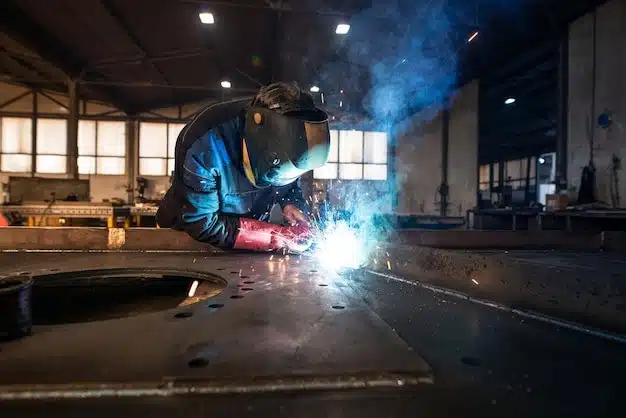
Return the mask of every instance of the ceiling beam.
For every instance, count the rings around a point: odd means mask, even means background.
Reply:
[[[85,66],[81,60],[69,53],[60,44],[48,31],[10,0],[1,0],[0,5],[0,30],[12,39],[41,57],[46,62],[62,71],[69,78],[78,78]],[[110,103],[124,111],[128,108],[128,103],[112,91],[98,89],[97,93],[101,95]]]
[[[150,66],[154,72],[158,74],[158,75],[165,84],[171,84],[171,83],[165,73],[150,59],[149,55],[139,39],[131,29],[131,25],[125,19],[119,10],[113,4],[110,0],[100,0],[100,3],[107,13],[111,16],[137,49],[143,55],[145,60]]]

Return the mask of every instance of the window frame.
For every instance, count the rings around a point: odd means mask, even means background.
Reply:
[[[177,121],[167,122],[140,121],[138,129],[138,151],[137,164],[138,162],[137,170],[140,176],[155,177],[169,177],[172,170],[173,172],[174,166],[170,171],[170,160],[175,161],[175,155],[170,154],[171,129],[169,128],[173,125],[181,125],[181,128],[176,136],[173,140],[176,141],[188,123],[184,122],[175,122]],[[143,157],[141,154],[141,131],[143,123],[165,125],[166,132],[165,157]],[[141,160],[164,160],[165,164],[165,174],[143,174],[141,171]],[[175,154],[175,142],[174,144],[174,154]]]
[[[32,117],[20,116],[0,116],[0,173],[6,173],[29,174],[33,172],[33,126],[34,122]],[[2,126],[5,119],[19,119],[27,121],[30,125],[30,131],[29,144],[30,152],[26,153],[4,152],[3,142],[4,140],[2,132]],[[6,171],[2,165],[2,160],[4,155],[11,156],[25,156],[29,157],[29,163],[27,171]]]
[[[332,178],[321,178],[315,176],[315,170],[313,173],[313,180],[330,180],[353,181],[389,181],[389,175],[388,171],[389,163],[389,133],[384,131],[348,129],[335,129],[331,130],[337,132],[336,151],[336,159],[329,159],[327,164],[336,164],[336,175]],[[385,156],[385,163],[366,162],[365,153],[366,143],[365,138],[367,133],[381,133],[385,135],[387,153]],[[360,132],[361,152],[360,161],[356,162],[341,162],[341,150],[342,132],[352,132],[355,131]],[[366,166],[378,166],[385,167],[385,179],[373,179],[365,178],[365,170]],[[361,173],[359,178],[344,178],[341,176],[342,166],[352,166],[354,165],[359,165]]]
[[[85,122],[93,122],[95,125],[94,132],[95,136],[94,149],[94,154],[81,154],[80,149],[78,150],[77,161],[78,166],[78,161],[81,157],[92,158],[94,159],[94,173],[81,173],[79,170],[79,175],[90,176],[125,176],[127,173],[126,160],[127,162],[127,150],[125,145],[123,155],[101,155],[98,151],[98,145],[100,140],[99,129],[100,123],[119,123],[124,125],[124,143],[126,146],[126,138],[128,134],[127,130],[128,128],[125,121],[109,120],[101,120],[93,118],[80,118],[78,123]],[[124,159],[124,168],[122,173],[103,173],[99,172],[99,165],[98,163],[100,158],[109,158]]]

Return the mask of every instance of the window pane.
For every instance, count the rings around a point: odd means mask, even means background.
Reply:
[[[78,135],[78,143],[79,155],[96,156],[96,121],[79,120]],[[94,166],[95,168],[95,161]]]
[[[167,175],[169,176],[174,171],[175,165],[175,159],[171,158],[169,160],[168,158],[167,169]]]
[[[143,122],[140,124],[139,153],[139,157],[167,157],[167,151],[168,147],[167,140],[167,124],[161,123],[149,123]]]
[[[79,174],[96,174],[96,158],[94,157],[79,156],[77,160]]]
[[[2,151],[6,153],[11,153],[30,154],[32,151],[32,121],[28,118],[10,118],[1,118],[0,124],[1,122],[2,129],[0,133],[2,141]],[[29,167],[27,171],[31,171]]]
[[[338,154],[338,141],[339,143],[338,137],[339,135],[337,130],[331,130],[330,133],[330,149],[328,162],[337,162]]]
[[[481,165],[479,169],[479,182],[484,183],[488,183],[490,178],[489,172],[490,166],[488,165]]]
[[[0,163],[2,172],[31,172],[31,155],[12,155],[2,154]]]
[[[54,154],[61,155],[67,155],[67,121],[60,119],[37,119],[37,154],[42,155]],[[41,172],[55,173],[59,171],[40,171],[39,166],[36,171]],[[54,161],[50,159],[44,160],[47,161]],[[65,172],[65,166],[62,171]],[[54,165],[55,163],[49,163]]]
[[[364,132],[364,162],[380,164],[385,164],[387,161],[387,134],[384,132]]]
[[[121,175],[125,174],[125,157],[98,157],[97,160],[97,174],[110,175]]]
[[[337,163],[328,163],[320,168],[314,170],[313,175],[315,179],[337,179]]]
[[[371,180],[387,180],[387,165],[382,165],[365,164],[364,167],[364,179]]]
[[[175,147],[177,139],[180,133],[185,126],[185,124],[172,124],[174,123],[168,125],[168,157],[173,157],[175,154]]]
[[[340,162],[362,162],[363,152],[363,131],[339,131],[339,156]]]
[[[362,165],[358,164],[340,164],[339,171],[339,179],[347,179],[349,180],[354,179],[362,179],[362,169],[363,171]]]
[[[166,164],[168,160],[160,158],[140,158],[139,167],[139,171],[140,175],[145,175],[162,176],[166,175]]]
[[[36,160],[37,167],[36,169],[37,173],[66,173],[67,157],[63,156],[45,155],[37,155]]]
[[[117,121],[98,121],[97,144],[97,156],[117,156],[122,157],[126,155],[126,127],[125,122]],[[100,166],[98,163],[98,172],[100,172]],[[114,174],[112,173],[102,173],[105,174]]]

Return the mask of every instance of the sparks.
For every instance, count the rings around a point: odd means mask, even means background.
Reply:
[[[393,269],[391,268],[391,264],[389,260],[387,260],[388,271],[389,270]]]
[[[364,241],[359,235],[357,231],[344,222],[337,222],[320,231],[319,235],[316,240],[317,247],[315,255],[322,263],[332,269],[339,270],[349,268],[360,268],[365,260]]]
[[[472,281],[474,284],[479,285],[479,282],[477,280],[473,279],[472,280]]]

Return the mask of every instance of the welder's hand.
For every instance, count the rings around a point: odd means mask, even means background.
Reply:
[[[281,227],[281,230],[275,235],[276,241],[277,249],[284,249],[292,253],[301,253],[307,250],[312,245],[312,234],[310,228],[306,225],[301,223],[295,226]]]
[[[289,224],[293,226],[298,225],[308,225],[308,220],[304,213],[293,204],[289,204],[284,206],[283,211],[283,215],[285,219]]]
[[[295,253],[299,253],[304,251],[309,248],[312,242],[312,233],[308,226],[303,224],[294,226],[281,226],[247,218],[239,218],[239,225],[233,248],[237,249],[257,251],[269,251],[284,250]]]

